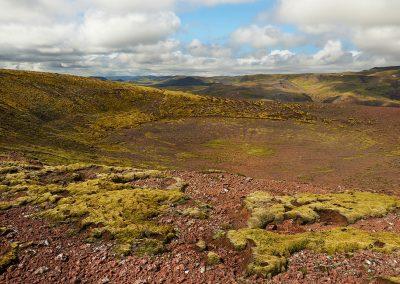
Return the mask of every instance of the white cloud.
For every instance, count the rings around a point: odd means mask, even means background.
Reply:
[[[10,24],[21,23],[25,23],[32,25],[43,23],[51,23],[56,20],[61,22],[71,17],[73,17],[78,10],[78,5],[76,1],[62,0],[0,0],[0,23],[6,23]]]
[[[396,58],[400,58],[400,26],[383,26],[381,27],[373,27],[362,29],[357,29],[352,37],[353,42],[361,49],[376,54],[383,56],[388,56]]]
[[[348,40],[364,52],[369,54],[389,57],[397,62],[400,60],[400,1],[396,0],[337,0],[333,1],[317,0],[278,0],[278,3],[275,16],[280,21],[286,23],[293,24],[305,33],[316,35],[322,38],[337,37]]]
[[[213,6],[223,4],[234,4],[247,3],[254,2],[257,0],[187,0],[181,2],[191,2],[195,4],[202,5]]]
[[[256,65],[273,67],[279,65],[284,65],[288,64],[291,60],[295,59],[295,53],[292,52],[288,50],[274,50],[269,53],[260,56],[256,56],[252,55],[247,57],[241,58],[238,59],[238,63],[243,66],[256,66]]]
[[[188,46],[188,50],[191,55],[201,57],[223,58],[231,57],[232,53],[232,52],[230,48],[219,46],[221,45],[209,45],[203,44],[200,40],[196,39],[193,39]]]
[[[276,27],[271,25],[262,26],[254,25],[242,27],[233,32],[231,36],[233,42],[240,45],[247,44],[255,48],[260,48],[271,47],[280,45],[285,46],[293,46],[300,43],[302,40],[302,38],[293,34],[283,32]]]
[[[387,25],[400,24],[400,19],[399,15],[400,7],[400,1],[396,0],[337,0],[333,1],[319,0],[279,0],[277,12],[278,17],[283,21],[303,25],[318,25],[322,24],[345,25],[360,25],[364,26],[369,25]]]
[[[0,41],[0,50],[13,49],[21,50],[46,48],[61,48],[64,44],[67,45],[66,35],[72,36],[74,31],[74,25],[60,25],[48,26],[40,25],[36,26],[13,24],[7,25],[0,25],[0,39],[7,39]]]
[[[331,40],[326,43],[326,44],[323,49],[314,54],[313,59],[317,61],[317,62],[326,63],[334,63],[340,59],[345,53],[342,48],[342,44],[340,41],[336,40]]]
[[[169,11],[173,10],[176,4],[177,0],[159,0],[155,1],[149,0],[145,1],[141,0],[120,0],[116,1],[104,0],[84,0],[88,8],[104,11],[106,11],[109,13],[136,13],[151,12],[164,11],[168,10]]]
[[[400,9],[400,1],[394,0],[277,0],[277,7],[255,18],[255,23],[234,30],[226,43],[205,42],[195,39],[186,44],[173,38],[181,28],[180,13],[203,6],[210,7],[225,4],[251,3],[256,0],[115,0],[0,0],[0,66],[10,68],[24,68],[38,70],[66,71],[84,74],[118,73],[193,74],[207,75],[273,72],[326,71],[367,68],[376,65],[400,63],[400,18],[397,14]],[[321,48],[314,54],[302,53],[298,46],[313,45]],[[294,32],[284,32],[280,24],[292,25]],[[351,48],[346,50],[342,42]]]
[[[85,47],[89,47],[94,51],[103,51],[107,52],[111,49],[123,50],[127,50],[140,44],[144,44],[155,43],[176,32],[180,26],[180,20],[174,13],[170,12],[146,13],[131,13],[119,16],[111,16],[102,12],[88,13],[85,18],[83,24],[79,29],[78,33]]]

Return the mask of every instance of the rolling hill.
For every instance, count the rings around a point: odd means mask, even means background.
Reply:
[[[307,102],[311,101],[327,103],[352,104],[400,107],[400,67],[378,67],[359,72],[354,72],[319,74],[266,75],[252,75],[232,77],[185,77],[181,76],[163,77],[146,77],[136,78],[132,77],[128,80],[138,84],[158,86],[172,90],[187,91],[198,94],[205,94],[217,97],[221,97],[241,99],[257,99],[272,100],[284,102]]]

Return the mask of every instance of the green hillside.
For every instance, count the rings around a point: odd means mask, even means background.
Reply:
[[[130,161],[123,147],[116,144],[99,147],[103,139],[112,137],[114,132],[135,127],[146,122],[194,117],[221,117],[244,118],[283,119],[291,118],[304,120],[310,117],[296,106],[271,103],[229,100],[139,86],[127,83],[104,81],[98,79],[56,74],[20,71],[0,70],[0,150],[5,151],[21,150],[47,160],[61,162],[82,161],[99,161],[107,163]]]

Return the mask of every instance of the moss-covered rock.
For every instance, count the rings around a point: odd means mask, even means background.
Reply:
[[[0,273],[4,272],[7,268],[8,267],[18,261],[18,247],[19,247],[18,243],[11,243],[9,248],[7,252],[6,252],[2,255],[0,255]]]
[[[202,208],[194,207],[189,207],[185,209],[182,212],[183,215],[186,216],[197,219],[203,219],[203,220],[208,218],[208,211]]]
[[[357,250],[366,249],[383,252],[390,252],[394,250],[400,249],[400,236],[396,234],[386,232],[372,233],[353,228],[349,228],[343,227],[325,231],[315,232],[311,232],[289,235],[275,233],[259,229],[249,229],[233,230],[228,232],[227,237],[236,249],[240,250],[244,249],[250,240],[254,245],[252,249],[254,258],[253,262],[248,265],[248,272],[252,274],[258,274],[266,277],[272,275],[278,274],[286,268],[287,262],[287,258],[294,253],[305,249],[309,249],[318,252],[324,252],[330,254],[338,252],[352,252]]]
[[[212,251],[210,251],[209,253],[208,251],[207,258],[207,264],[210,265],[210,266],[219,264],[221,261],[221,257],[216,253]]]
[[[353,223],[363,218],[374,217],[381,217],[391,212],[400,207],[400,201],[396,197],[380,194],[365,192],[349,192],[333,194],[300,194],[293,196],[272,196],[266,192],[255,192],[246,197],[245,202],[247,209],[251,211],[251,216],[248,221],[249,228],[263,228],[270,223],[278,223],[286,219],[291,219],[299,221],[301,223],[312,223],[318,220],[321,212],[328,211],[337,213],[344,217],[348,223]]]
[[[175,235],[175,231],[170,225],[161,225],[154,221],[156,217],[173,209],[175,205],[185,200],[181,187],[166,189],[139,188],[129,182],[137,179],[144,179],[152,177],[163,178],[172,178],[158,171],[98,166],[87,164],[75,164],[67,166],[46,166],[42,169],[36,171],[21,169],[18,173],[18,177],[12,176],[17,182],[12,185],[7,186],[8,201],[0,202],[0,210],[6,210],[10,208],[27,205],[34,205],[41,209],[35,216],[44,217],[56,222],[77,222],[82,229],[89,228],[92,241],[99,238],[116,239],[118,245],[116,251],[122,254],[128,254],[133,247],[138,254],[153,254],[163,251],[163,243],[171,239],[171,235]],[[52,178],[66,175],[71,176],[77,172],[91,171],[87,178],[76,181],[72,180],[67,183],[58,183],[58,179]],[[4,179],[9,179],[12,175],[8,174]],[[15,198],[11,198],[14,193],[18,193]],[[185,183],[179,178],[177,182]]]
[[[378,283],[394,284],[399,284],[400,282],[400,276],[386,276],[382,277],[378,277],[378,281],[379,280],[381,281]]]
[[[203,251],[207,249],[207,246],[205,241],[204,240],[200,240],[196,243],[196,247],[201,251]]]
[[[220,229],[216,230],[213,234],[212,238],[215,240],[221,239],[222,238],[226,236],[226,232],[223,230]]]

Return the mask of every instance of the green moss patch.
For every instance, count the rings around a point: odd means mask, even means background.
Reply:
[[[37,206],[42,209],[34,215],[38,217],[44,217],[56,222],[76,222],[83,229],[88,229],[92,240],[98,238],[115,239],[117,243],[117,252],[124,254],[134,250],[140,254],[148,254],[161,252],[164,243],[171,239],[175,232],[171,226],[158,224],[155,218],[174,209],[174,206],[184,200],[183,190],[185,183],[179,178],[170,177],[158,171],[143,171],[130,168],[110,167],[83,165],[73,165],[65,167],[46,167],[35,171],[20,169],[17,173],[0,175],[0,182],[7,185],[1,197],[7,197],[6,201],[0,202],[0,209],[5,210],[11,207],[16,207],[28,204]],[[177,181],[166,189],[135,187],[131,181],[138,179],[145,179],[151,177],[173,179]],[[91,173],[83,178],[69,180],[68,183],[59,183],[57,179],[47,177],[51,176],[62,176],[68,173],[76,173],[85,169],[91,169]]]
[[[363,218],[374,217],[381,217],[400,207],[400,201],[396,197],[380,194],[365,192],[351,192],[332,194],[300,194],[293,196],[272,196],[266,192],[255,192],[246,197],[245,202],[246,208],[251,212],[251,216],[248,221],[249,228],[263,228],[270,223],[278,223],[286,219],[291,219],[296,220],[301,223],[312,223],[318,221],[324,212],[332,212],[344,217],[347,223],[353,223]]]
[[[189,207],[185,209],[180,213],[185,216],[197,219],[207,219],[208,217],[208,211],[202,209],[197,207]]]
[[[245,154],[249,156],[258,157],[267,157],[276,154],[274,150],[268,147],[263,145],[259,145],[252,143],[246,143],[227,140],[221,139],[214,139],[216,140],[211,140],[204,144],[204,146],[215,149],[226,151],[232,151],[239,152]]]
[[[255,246],[252,247],[253,257],[253,261],[248,265],[247,269],[250,274],[258,274],[266,277],[275,275],[285,270],[288,262],[288,257],[294,253],[298,252],[305,249],[332,254],[339,252],[351,252],[364,249],[368,249],[381,252],[391,252],[400,248],[400,236],[396,234],[386,232],[372,233],[353,228],[338,228],[328,231],[312,232],[290,235],[279,234],[259,229],[243,229],[235,231],[229,231],[227,237],[237,250],[241,250],[245,248],[249,241]]]
[[[8,267],[18,261],[18,247],[19,247],[17,243],[12,243],[8,246],[10,247],[1,255],[0,256],[0,273],[4,272],[7,268]]]
[[[219,264],[221,262],[221,258],[217,253],[210,251],[209,253],[208,251],[207,258],[207,264],[211,266]]]

